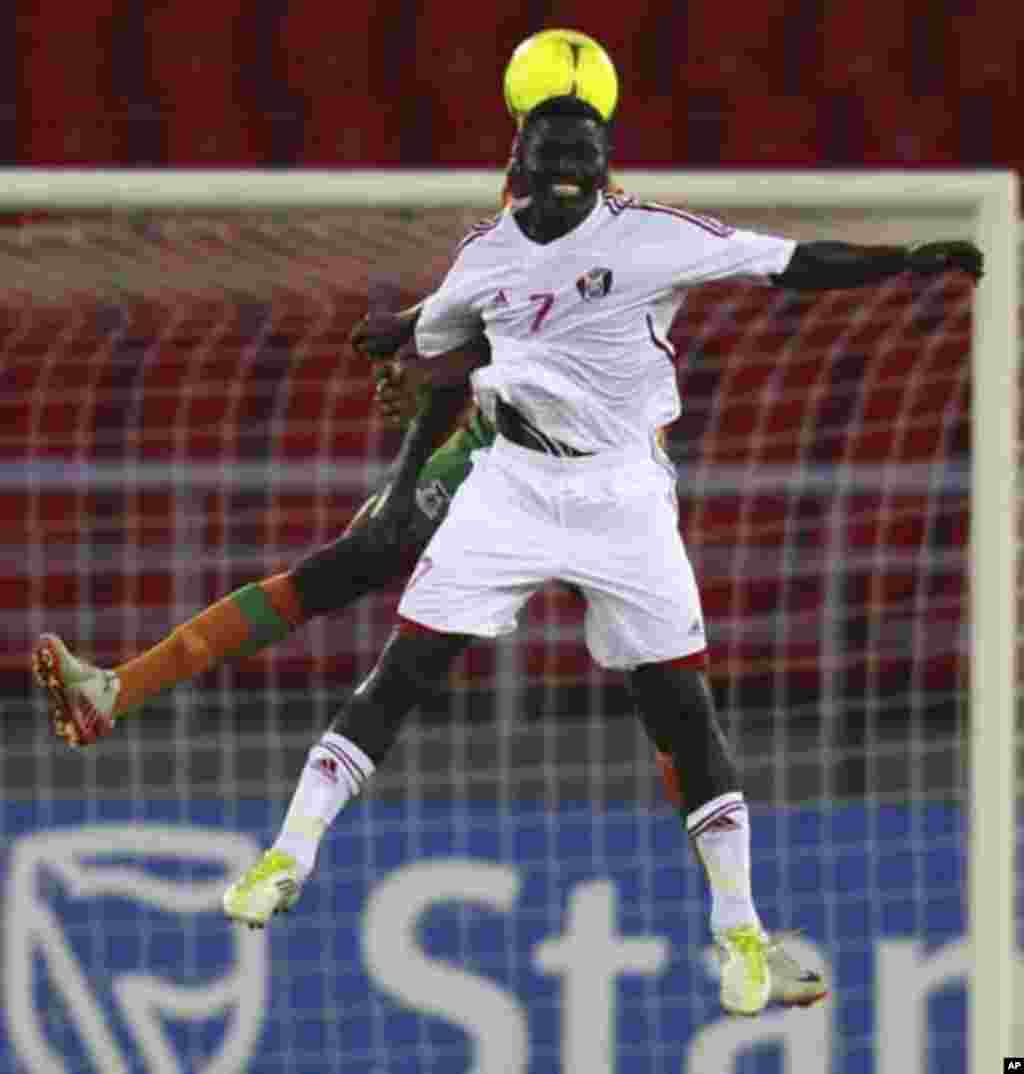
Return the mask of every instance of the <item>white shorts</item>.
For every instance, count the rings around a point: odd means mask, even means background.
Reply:
[[[665,457],[655,458],[649,451],[609,452],[583,458],[561,458],[525,449],[499,436],[489,451],[478,455],[471,472],[453,497],[447,517],[421,556],[403,594],[398,610],[401,617],[442,632],[494,637],[515,630],[519,610],[539,587],[555,579],[580,587],[586,599],[585,638],[593,659],[603,667],[621,669],[698,654],[707,647],[696,581],[679,533],[674,474]]]

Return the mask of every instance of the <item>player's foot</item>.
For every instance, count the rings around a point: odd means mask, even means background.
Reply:
[[[769,1001],[771,1005],[809,1007],[828,996],[828,988],[822,974],[804,969],[784,949],[782,945],[786,933],[774,933],[769,936],[767,959],[771,980],[771,989]]]
[[[90,745],[111,732],[115,724],[114,707],[120,688],[120,681],[114,672],[96,667],[73,656],[57,635],[43,634],[38,639],[32,653],[32,669],[37,682],[47,693],[51,723],[55,734],[74,747]]]
[[[296,860],[290,855],[274,848],[266,851],[257,863],[227,888],[222,901],[224,912],[231,919],[247,923],[252,927],[263,927],[274,913],[289,910],[299,896],[302,880]]]
[[[721,962],[720,1000],[723,1007],[729,1013],[751,1015],[759,1014],[768,1003],[772,990],[772,977],[768,958],[770,939],[758,926],[742,926],[724,930],[715,936]]]

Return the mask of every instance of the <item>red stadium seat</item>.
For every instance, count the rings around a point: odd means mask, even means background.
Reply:
[[[777,5],[745,5],[741,11],[727,4],[705,3],[687,5],[684,18],[676,15],[674,43],[679,52],[680,84],[702,90],[726,90],[751,103],[761,96],[784,92],[792,75],[786,64],[791,63],[786,40],[787,21]],[[662,12],[664,19],[673,20],[672,5],[664,3]]]
[[[239,35],[235,24],[238,12],[223,4],[218,18],[207,18],[208,4],[203,0],[179,0],[173,5],[153,5],[147,18],[147,40],[149,44],[149,67],[152,84],[162,98],[168,159],[178,167],[213,165],[229,167],[257,166],[267,161],[269,128],[260,110],[241,100],[238,57]]]
[[[510,51],[505,42],[494,34],[494,12],[489,6],[478,5],[421,8],[416,21],[414,54],[404,86],[405,128],[411,155],[405,162],[420,165],[504,167],[514,133],[513,123],[506,115],[501,80]]]
[[[613,137],[613,162],[612,173],[614,179],[616,166],[625,168],[660,167],[686,167],[688,163],[684,136],[685,124],[677,111],[677,102],[669,95],[652,96],[630,95],[623,93],[618,111]]]
[[[941,25],[947,40],[946,48],[953,69],[946,72],[960,92],[993,91],[1001,92],[1016,85],[1021,65],[1021,44],[1019,28],[1007,23],[1007,13],[997,5],[979,5],[962,5],[955,14],[942,13]]]
[[[719,160],[723,166],[742,168],[812,167],[818,159],[818,112],[813,98],[802,95],[749,94],[736,96],[734,108],[730,107],[722,122],[723,138]]]
[[[957,110],[959,106],[959,94],[947,93],[916,98],[894,93],[885,85],[865,87],[859,94],[863,110],[860,145],[857,154],[858,163],[877,167],[952,166],[959,163],[960,143],[957,127]]]
[[[816,57],[804,57],[808,61],[803,75],[805,87],[812,84],[824,91],[861,91],[870,87],[889,86],[894,98],[905,95],[907,76],[915,43],[910,21],[901,17],[881,18],[876,9],[860,5],[834,4],[822,8],[821,19],[815,39],[819,50]]]
[[[1007,27],[1005,13],[997,6],[978,5],[946,19],[943,24],[948,42],[949,69],[946,73],[947,83],[956,89],[956,97],[950,122],[961,134],[959,150],[961,164],[1021,167],[1021,150],[1018,93],[1021,65],[1020,30]]]
[[[15,54],[18,58],[18,96],[16,100],[19,136],[18,163],[38,165],[109,164],[118,162],[117,138],[106,86],[109,45],[106,39],[113,21],[111,1],[82,5],[22,5],[17,13]]]
[[[403,54],[403,35],[394,28],[405,18],[395,4],[378,4],[373,8],[348,5],[293,4],[279,23],[285,74],[289,88],[303,99],[305,110],[304,137],[299,159],[306,165],[374,166],[400,163],[402,148],[396,111],[404,99],[403,84],[407,63]]]

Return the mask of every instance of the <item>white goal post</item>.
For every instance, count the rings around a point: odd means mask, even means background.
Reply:
[[[1012,1046],[1015,951],[1014,907],[1017,540],[1018,364],[1019,360],[1018,177],[1011,172],[736,172],[626,171],[616,176],[630,193],[651,200],[684,200],[695,208],[739,213],[744,218],[767,210],[813,226],[801,237],[843,237],[843,213],[895,213],[918,220],[916,238],[973,237],[986,254],[986,274],[974,297],[971,519],[969,921],[973,968],[969,1000],[969,1070],[974,1074],[997,1070],[1002,1057],[1022,1050]],[[395,207],[414,201],[424,206],[473,206],[492,211],[503,177],[499,171],[393,171],[49,170],[0,168],[0,208],[7,211],[229,210]]]

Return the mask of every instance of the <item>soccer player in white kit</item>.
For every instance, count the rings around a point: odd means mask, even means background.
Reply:
[[[768,284],[816,289],[855,286],[906,271],[930,274],[956,268],[981,276],[981,254],[969,243],[934,243],[915,249],[806,242],[727,228],[707,218],[602,192],[608,166],[609,134],[599,115],[575,97],[547,100],[527,117],[519,150],[530,198],[467,235],[442,286],[424,302],[415,325],[417,351],[444,376],[445,356],[485,332],[491,346],[492,362],[471,375],[476,397],[499,431],[492,448],[479,456],[410,578],[399,607],[400,622],[376,665],[311,752],[276,844],[224,896],[227,915],[257,925],[294,902],[326,829],[382,761],[421,693],[436,684],[473,637],[492,637],[514,630],[519,609],[539,587],[555,579],[577,586],[586,599],[585,640],[600,665],[623,670],[645,728],[659,751],[673,758],[680,778],[685,826],[707,875],[712,897],[711,930],[723,954],[721,1002],[732,1013],[757,1014],[771,995],[770,938],[762,927],[750,892],[749,817],[736,770],[718,726],[706,675],[706,637],[696,582],[678,531],[674,473],[656,438],[657,430],[679,416],[680,401],[667,332],[688,287],[729,276],[758,276]],[[377,334],[382,354],[393,344],[385,327]]]

